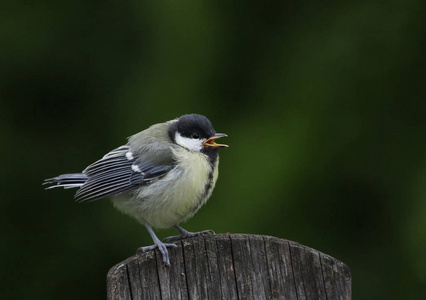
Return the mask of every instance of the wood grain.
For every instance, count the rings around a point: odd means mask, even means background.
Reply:
[[[219,234],[190,238],[175,243],[179,246],[175,249],[169,249],[171,267],[164,266],[158,250],[133,256],[111,268],[107,276],[107,292],[109,300],[124,299],[298,299],[339,299],[344,300],[351,299],[351,276],[349,268],[343,263],[326,254],[291,241],[268,236],[240,234]]]

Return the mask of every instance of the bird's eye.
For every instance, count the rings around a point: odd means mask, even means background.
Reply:
[[[200,138],[200,134],[198,132],[194,132],[193,134],[192,132],[191,138],[195,139],[199,139]]]

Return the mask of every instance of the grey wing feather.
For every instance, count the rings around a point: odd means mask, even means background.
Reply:
[[[100,160],[87,167],[83,172],[88,178],[84,185],[76,193],[75,197],[78,202],[91,200],[95,200],[109,196],[131,191],[141,186],[148,184],[154,180],[163,176],[173,168],[174,164],[172,161],[165,165],[160,165],[144,160],[144,153],[136,154],[132,152],[129,145],[124,145],[108,153]]]
[[[79,173],[74,173],[70,174],[63,174],[53,178],[46,179],[43,185],[52,185],[45,189],[49,189],[61,187],[66,189],[71,188],[80,187],[87,181],[87,177],[85,174]]]

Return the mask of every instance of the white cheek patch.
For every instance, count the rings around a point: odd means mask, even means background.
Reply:
[[[202,146],[203,141],[199,139],[194,139],[181,136],[180,134],[176,132],[175,136],[175,140],[177,144],[191,151],[199,151],[202,149],[203,145]]]

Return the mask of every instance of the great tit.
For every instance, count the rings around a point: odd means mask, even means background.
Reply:
[[[52,184],[46,189],[61,187],[66,188],[79,188],[75,195],[76,202],[90,201],[112,196],[115,207],[135,218],[146,227],[154,242],[153,246],[141,247],[137,251],[147,251],[159,248],[165,265],[170,265],[167,247],[176,247],[172,242],[183,238],[215,232],[208,230],[197,232],[188,232],[177,224],[193,216],[211,195],[218,177],[218,168],[219,162],[218,149],[228,147],[227,145],[214,143],[216,139],[228,136],[222,133],[216,133],[210,121],[204,116],[197,114],[187,114],[173,120],[154,125],[128,138],[128,143],[109,152],[101,159],[88,166],[82,173],[63,174],[53,178],[46,179],[44,184]],[[180,235],[169,237],[160,242],[152,228],[166,228],[173,227],[179,231]]]

